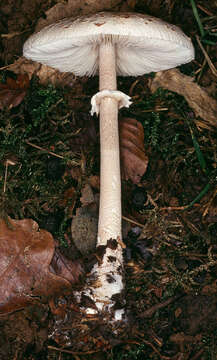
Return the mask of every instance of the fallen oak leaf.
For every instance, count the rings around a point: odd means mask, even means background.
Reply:
[[[62,73],[55,69],[48,66],[44,65],[38,63],[27,59],[23,57],[20,57],[13,63],[7,66],[7,70],[14,72],[15,74],[19,74],[28,75],[29,79],[32,79],[33,76],[38,77],[40,84],[45,85],[51,84],[54,86],[62,86],[62,87],[66,86],[73,87],[76,77],[71,73]]]
[[[0,109],[2,110],[7,107],[8,109],[18,106],[23,100],[26,94],[26,92],[29,86],[29,78],[27,74],[21,75],[23,74],[19,74],[15,80],[12,78],[8,77],[6,81],[6,83],[0,83]]]
[[[76,201],[77,197],[77,194],[75,188],[72,186],[64,191],[62,199],[59,202],[59,206],[62,208],[66,208],[67,206],[69,216],[72,216]]]
[[[55,296],[64,292],[71,291],[72,284],[78,282],[80,277],[83,273],[83,267],[77,262],[70,265],[70,261],[65,262],[65,260],[57,254],[57,259],[54,257],[55,251],[54,239],[50,233],[44,230],[40,230],[37,223],[31,219],[17,220],[13,220],[9,218],[7,225],[4,220],[0,219],[0,316],[20,309],[36,301],[46,301]]]
[[[73,262],[65,257],[58,249],[55,249],[54,255],[52,259],[51,263],[49,267],[50,271],[51,271],[55,274],[67,280],[73,285],[79,283],[83,274],[84,274],[84,270],[80,261],[81,260],[74,260]]]
[[[96,13],[101,11],[112,10],[114,11],[115,8],[119,8],[120,4],[120,0],[106,0],[102,1],[94,0],[80,0],[78,5],[77,1],[73,0],[69,0],[66,2],[59,2],[45,12],[46,17],[41,17],[38,22],[36,26],[36,31],[39,31],[46,26],[54,22],[62,19],[68,17],[74,16],[83,15],[91,13]]]
[[[26,92],[25,91],[13,90],[7,89],[4,89],[0,90],[0,109],[3,110],[4,108],[8,108],[10,109],[19,105],[23,100],[26,94]]]
[[[53,6],[46,11],[43,17],[39,18],[35,29],[36,33],[46,26],[54,22],[68,17],[100,12],[101,11],[115,11],[119,10],[123,2],[119,0],[106,0],[102,1],[94,0],[79,0],[79,7],[77,0],[69,0],[67,1],[59,1]],[[63,86],[68,86],[72,87],[75,82],[76,78],[72,73],[62,73],[55,69],[45,65],[42,65],[37,62],[28,60],[23,57],[21,57],[13,63],[6,68],[17,73],[21,73],[28,74],[29,78],[31,79],[33,75],[37,76],[41,84],[46,85],[49,83],[53,84],[54,86],[58,85]]]
[[[165,88],[169,90],[177,93],[185,98],[189,105],[195,113],[196,117],[199,117],[204,120],[198,122],[198,126],[209,129],[217,126],[217,103],[214,98],[210,97],[204,88],[200,87],[197,83],[194,82],[194,78],[187,76],[183,74],[177,69],[172,69],[156,73],[154,79],[151,80],[150,87],[152,92],[154,92],[160,87]]]
[[[14,79],[10,77],[7,78],[6,84],[2,84],[0,85],[4,85],[9,88],[13,90],[27,89],[29,86],[29,78],[27,74],[21,75],[23,74],[19,74],[16,79]]]
[[[145,153],[144,142],[144,130],[142,124],[134,118],[122,118],[120,121],[120,153],[122,172],[122,179],[126,180],[130,179],[134,184],[138,184],[146,171],[148,163],[148,158]]]

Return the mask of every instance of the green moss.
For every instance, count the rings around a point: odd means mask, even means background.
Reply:
[[[69,134],[69,130],[73,132],[70,122],[70,116],[65,120],[63,126],[62,117],[68,115],[69,111],[65,102],[63,91],[56,89],[52,86],[44,87],[38,84],[37,80],[33,80],[24,101],[17,107],[9,110],[6,109],[0,112],[0,210],[1,214],[7,214],[13,217],[18,218],[31,217],[40,223],[46,214],[55,212],[61,207],[59,204],[63,197],[64,191],[72,185],[72,180],[69,176],[67,180],[61,176],[49,178],[47,171],[48,162],[55,157],[49,154],[49,150],[55,153],[62,158],[62,163],[71,165],[80,163],[79,156],[71,151],[70,144],[66,139]],[[6,161],[12,159],[14,160],[15,166],[8,166],[7,173],[7,179],[5,179],[6,169]],[[60,232],[63,232],[64,225],[60,225]],[[40,147],[37,149],[30,145],[33,144]],[[67,213],[67,206],[65,210]]]

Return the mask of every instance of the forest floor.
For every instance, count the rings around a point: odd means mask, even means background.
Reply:
[[[134,101],[130,108],[120,110],[123,226],[123,240],[126,246],[125,253],[126,307],[131,322],[130,331],[119,339],[109,339],[103,332],[101,338],[95,336],[94,328],[91,337],[92,348],[88,348],[89,340],[72,330],[69,319],[63,318],[71,305],[71,317],[77,315],[67,295],[57,295],[46,300],[45,289],[42,303],[9,304],[4,296],[9,289],[0,254],[0,360],[76,359],[144,360],[215,360],[217,356],[217,181],[217,93],[216,20],[217,0],[153,0],[66,1],[62,0],[1,0],[0,7],[0,214],[2,221],[0,225],[1,254],[11,256],[12,239],[3,224],[11,219],[21,220],[32,219],[42,228],[49,232],[46,239],[46,253],[54,254],[53,238],[58,260],[52,260],[49,269],[63,256],[73,263],[79,276],[80,263],[88,262],[96,241],[99,188],[99,163],[100,155],[98,117],[90,117],[90,99],[98,90],[98,78],[76,77],[72,74],[61,74],[54,70],[22,58],[22,49],[25,41],[34,31],[66,15],[80,15],[103,10],[147,13],[179,26],[191,38],[195,48],[195,60],[174,70],[168,70],[165,78],[162,73],[150,74],[138,77],[118,78],[118,89],[130,95]],[[17,221],[17,228],[17,238],[22,239],[23,233]],[[137,132],[135,138],[129,130],[128,123]],[[25,230],[25,238],[30,226],[28,221]],[[126,141],[130,144],[126,151]],[[22,281],[27,281],[26,274]]]

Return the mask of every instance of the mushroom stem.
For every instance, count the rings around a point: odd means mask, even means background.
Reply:
[[[118,115],[118,100],[111,97],[105,97],[101,99],[100,108],[100,142],[101,146],[100,185],[100,206],[99,213],[98,236],[98,240],[97,245],[106,245],[109,239],[117,239],[117,237],[121,237],[121,190],[120,167],[119,144]],[[99,75],[100,91],[105,90],[116,90],[117,86],[116,77],[116,51],[115,46],[110,42],[104,41],[99,48]]]
[[[116,63],[115,46],[108,42],[104,42],[99,49],[99,67],[100,91],[106,90],[106,95],[101,98],[100,103],[100,133],[101,155],[100,202],[97,246],[105,245],[105,253],[103,254],[102,261],[98,261],[94,266],[91,273],[94,280],[92,285],[84,290],[84,294],[93,300],[97,310],[90,308],[86,309],[87,313],[93,314],[97,312],[106,311],[106,315],[112,315],[112,321],[118,321],[123,319],[125,315],[124,309],[114,309],[117,300],[117,296],[121,299],[121,293],[124,289],[123,276],[123,260],[121,242],[121,190],[120,167],[119,144],[118,113],[118,95],[110,97],[110,92],[116,91]],[[116,296],[116,301],[113,297]]]

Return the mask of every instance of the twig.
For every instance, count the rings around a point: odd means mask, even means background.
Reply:
[[[164,108],[158,107],[157,107],[153,109],[142,110],[141,113],[157,112],[163,111],[167,111],[170,110],[166,107]]]
[[[27,29],[21,32],[14,32],[6,34],[1,34],[0,36],[3,38],[11,39],[11,38],[22,35],[23,33],[31,31],[31,29]]]
[[[145,318],[151,318],[156,311],[163,308],[167,306],[181,297],[183,296],[181,295],[177,295],[172,297],[171,297],[163,302],[152,306],[152,307],[146,310],[141,314],[139,314],[140,317]]]
[[[214,16],[213,15],[213,13],[201,5],[199,4],[197,4],[197,7],[207,15],[210,17]]]
[[[9,165],[13,165],[13,167],[16,163],[12,160],[8,159],[5,161],[5,168],[6,166],[5,171],[4,184],[3,189],[3,193],[7,192],[6,191],[7,180],[8,172],[8,167]]]
[[[150,342],[144,339],[142,339],[142,342],[151,347],[155,353],[157,353],[160,358],[164,360],[171,360],[171,358],[166,356],[162,355],[161,354],[155,346]]]
[[[204,349],[203,348],[201,349],[193,356],[191,360],[195,360],[200,359],[202,354],[204,353]]]
[[[217,264],[217,260],[211,259],[208,263],[204,264],[202,264],[196,268],[188,272],[189,273],[184,274],[183,279],[186,278],[187,280],[191,278],[201,272],[206,271],[208,272],[210,267],[212,267],[216,265]]]
[[[206,258],[210,255],[206,254],[194,253],[195,252],[190,253],[192,252],[184,252],[183,255],[187,257],[194,258]],[[212,254],[212,257],[217,257],[217,254]]]
[[[7,192],[6,191],[7,178],[8,170],[8,163],[6,160],[5,170],[4,185],[3,189],[3,193]]]
[[[207,204],[205,209],[202,215],[203,218],[206,216],[212,203],[215,198],[217,194],[217,189],[215,189],[211,197],[208,202],[208,204]]]
[[[64,353],[66,353],[74,355],[87,355],[96,353],[102,351],[100,350],[93,350],[85,352],[80,352],[67,350],[62,348],[60,348],[53,346],[49,345],[48,348],[48,349],[53,350]]]
[[[190,204],[182,206],[172,207],[163,207],[158,210],[163,211],[165,210],[170,211],[174,211],[178,210],[182,211],[190,209],[193,205],[197,206],[196,202],[202,199],[203,196],[207,193],[211,186],[211,185],[209,182],[195,198],[196,199],[192,200]]]
[[[205,57],[203,61],[203,62],[200,68],[195,72],[195,76],[196,76],[198,72],[199,74],[197,78],[197,83],[199,84],[201,78],[203,74],[203,72],[207,62]]]
[[[0,67],[0,71],[3,70],[4,70],[11,66],[11,64],[7,65],[2,67]]]
[[[64,159],[64,157],[48,150],[32,143],[27,140],[25,142],[29,145],[35,148],[46,152],[53,156],[57,157],[58,158]]]
[[[202,44],[198,35],[196,35],[196,39],[198,43],[199,47],[200,45],[201,51],[202,51],[207,62],[210,68],[210,69],[214,75],[215,76],[217,77],[217,71],[215,67],[207,53]]]
[[[145,228],[145,226],[140,223],[137,222],[131,219],[124,216],[122,216],[123,219],[128,222],[138,226],[142,228]]]

